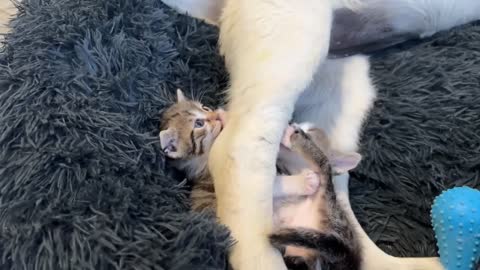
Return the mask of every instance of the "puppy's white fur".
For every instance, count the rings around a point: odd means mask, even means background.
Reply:
[[[474,0],[342,0],[346,2],[346,7],[351,6],[351,2],[356,2],[356,9],[358,5],[363,6],[375,7],[386,12],[385,17],[392,21],[393,26],[399,31],[419,33],[423,37],[429,36],[439,31],[446,30],[456,26],[480,19],[480,1]]]
[[[357,144],[362,123],[368,112],[372,106],[375,98],[376,92],[369,75],[369,64],[368,57],[364,56],[354,56],[351,57],[333,60],[327,60],[320,66],[315,74],[312,82],[302,94],[296,103],[293,117],[295,122],[312,122],[315,126],[320,127],[325,130],[331,139],[332,147],[340,151],[351,152],[357,151]]]
[[[348,8],[354,10],[360,11],[365,8],[378,10],[378,14],[383,16],[393,24],[394,28],[398,31],[417,33],[424,37],[431,35],[439,31],[446,30],[456,26],[480,19],[480,1],[472,0],[330,0],[334,9],[339,8]],[[194,17],[204,20],[209,23],[215,25],[219,24],[220,15],[227,0],[161,0],[166,4],[182,13],[186,13]],[[255,5],[252,1],[252,10]]]
[[[272,198],[276,156],[282,133],[295,108],[294,120],[300,122],[309,121],[327,131],[335,148],[342,151],[356,151],[362,122],[374,100],[375,91],[369,76],[368,58],[359,56],[335,60],[325,60],[328,48],[333,8],[345,7],[360,10],[366,7],[382,10],[396,30],[417,33],[424,36],[480,18],[480,0],[305,0],[301,1],[281,0],[162,0],[167,4],[183,12],[220,26],[220,48],[231,76],[229,112],[229,123],[216,141],[211,151],[209,165],[215,181],[218,203],[218,216],[221,222],[228,226],[237,242],[230,256],[230,261],[235,270],[271,270],[286,269],[280,254],[269,245],[267,238],[272,226]],[[437,258],[395,258],[384,253],[369,238],[357,221],[351,209],[348,197],[348,174],[335,178],[335,186],[339,201],[347,212],[360,236],[364,250],[363,270],[443,269]]]
[[[272,190],[275,173],[275,162],[282,133],[293,112],[295,101],[303,90],[308,86],[318,65],[326,56],[328,47],[331,17],[331,7],[322,2],[305,1],[277,0],[275,1],[227,1],[221,19],[220,37],[221,51],[225,56],[226,64],[231,76],[231,85],[228,90],[230,100],[228,108],[229,114],[229,122],[216,141],[210,153],[210,169],[215,181],[218,204],[217,214],[221,222],[227,225],[238,242],[233,249],[229,260],[235,269],[286,269],[281,256],[268,242],[267,235],[271,232],[272,222]],[[324,27],[317,27],[319,17]],[[299,12],[303,15],[298,17],[294,10]]]

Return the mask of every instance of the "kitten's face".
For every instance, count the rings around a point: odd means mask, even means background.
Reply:
[[[304,164],[300,163],[300,168],[298,162],[294,162],[294,160],[304,158],[299,158],[298,153],[294,153],[285,147],[289,147],[290,141],[294,135],[293,130],[300,129],[307,134],[319,149],[321,151],[326,155],[331,166],[335,174],[341,174],[346,173],[350,170],[355,168],[359,163],[361,159],[361,155],[356,152],[345,152],[332,149],[330,142],[326,133],[322,130],[308,123],[303,123],[301,124],[294,124],[287,129],[282,140],[282,146],[279,155],[283,160],[286,160],[286,164],[285,169],[292,171],[297,171],[301,170]]]
[[[220,110],[214,111],[198,102],[186,98],[179,89],[177,92],[177,103],[166,110],[162,117],[161,122],[160,141],[162,149],[167,156],[173,159],[186,159],[202,155],[209,151],[214,141],[223,128],[224,120],[224,112]]]

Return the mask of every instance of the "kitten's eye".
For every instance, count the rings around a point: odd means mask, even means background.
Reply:
[[[194,127],[196,128],[200,128],[204,126],[205,122],[203,119],[196,119],[195,122]]]
[[[202,106],[202,109],[208,112],[211,112],[212,110],[212,109],[206,106]]]

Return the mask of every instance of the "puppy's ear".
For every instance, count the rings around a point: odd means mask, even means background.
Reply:
[[[362,157],[359,153],[353,152],[345,153],[337,151],[332,151],[329,156],[329,160],[331,164],[333,171],[338,174],[342,174],[347,172],[350,170],[354,169],[360,162]]]
[[[182,102],[186,100],[186,98],[182,90],[181,89],[177,89],[177,93],[176,91],[177,97],[177,103]]]
[[[168,128],[170,129],[160,131],[159,138],[160,136],[160,143],[162,151],[164,152],[166,156],[173,158],[176,156],[176,153],[178,149],[178,140],[177,131],[172,128]]]
[[[214,25],[218,25],[221,14],[226,0],[162,0],[163,3],[174,9],[179,13],[186,14],[190,16],[204,21],[207,23]]]

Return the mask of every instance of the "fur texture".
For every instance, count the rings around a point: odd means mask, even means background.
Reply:
[[[334,18],[332,25],[330,48],[330,57],[342,57],[359,53],[371,53],[406,41],[415,38],[423,38],[452,27],[480,19],[480,2],[472,0],[366,0],[331,0],[334,10]],[[227,1],[223,0],[161,0],[166,4],[182,13],[187,13],[191,16],[201,19],[211,24],[218,26],[221,22],[220,18]]]
[[[276,177],[273,190],[274,220],[274,235],[269,237],[279,247],[289,246],[283,256],[301,258],[315,270],[318,259],[332,269],[343,269],[356,270],[360,269],[360,245],[355,234],[356,229],[347,218],[343,210],[337,203],[331,173],[344,173],[356,167],[362,158],[357,152],[347,153],[332,150],[326,133],[308,123],[290,125],[283,134],[282,146],[275,166],[282,169]],[[192,183],[191,202],[193,211],[215,210],[217,206],[213,180],[206,165],[211,146],[221,129],[228,121],[227,113],[222,110],[213,110],[198,102],[185,97],[181,90],[177,90],[177,100],[162,113],[159,138],[161,147],[166,156],[170,158],[170,163],[184,172]],[[338,248],[323,250],[325,246],[335,244]],[[282,228],[295,228],[299,231],[292,230],[278,231]],[[337,263],[345,260],[349,262],[341,266]],[[303,241],[304,250],[298,249]],[[292,252],[292,247],[298,250]]]
[[[274,3],[266,1],[255,1],[253,10],[249,1],[227,1],[221,17],[220,38],[220,51],[225,57],[225,63],[230,74],[229,99],[227,110],[229,114],[229,123],[216,140],[210,153],[209,165],[214,181],[217,198],[217,215],[220,221],[228,227],[233,237],[239,241],[232,247],[230,261],[234,268],[239,270],[246,269],[286,269],[280,253],[269,244],[267,235],[272,231],[273,213],[271,200],[275,175],[275,160],[283,131],[292,115],[295,101],[303,90],[308,86],[318,65],[327,55],[331,17],[331,8],[323,2],[308,1],[294,2],[287,0],[281,0]],[[317,28],[318,17],[325,28]],[[298,10],[302,16],[297,16],[291,10]]]
[[[183,178],[166,169],[158,140],[159,112],[173,97],[178,86],[190,94],[195,89],[194,96],[205,95],[206,102],[219,100],[216,90],[227,82],[222,61],[215,51],[217,36],[215,31],[179,16],[157,1],[47,1],[27,0],[22,2],[18,18],[11,23],[12,28],[0,55],[0,269],[22,270],[27,269],[166,269],[171,270],[200,269],[226,269],[225,254],[231,242],[227,231],[216,223],[211,215],[190,213],[187,190]]]
[[[310,270],[320,268],[319,257],[322,264],[330,269],[347,270],[358,270],[361,266],[361,245],[356,234],[356,229],[346,215],[343,208],[337,203],[332,176],[334,171],[338,172],[338,165],[343,165],[346,171],[356,166],[360,160],[358,153],[346,153],[341,157],[337,157],[345,161],[336,164],[328,156],[334,155],[323,131],[317,128],[303,129],[298,126],[288,128],[284,136],[285,145],[306,160],[309,168],[320,175],[320,185],[317,192],[295,205],[285,205],[285,209],[279,209],[280,214],[287,213],[285,224],[287,228],[297,228],[277,231],[270,236],[272,243],[279,245],[293,245],[298,250],[293,250],[288,246],[285,253],[288,256],[300,256],[305,258]],[[305,247],[309,249],[299,250],[297,247]]]
[[[197,269],[225,269],[228,234],[207,215],[188,213],[188,187],[182,184],[183,178],[164,167],[158,139],[158,112],[171,101],[178,87],[214,106],[223,101],[219,89],[225,89],[227,78],[222,60],[217,51],[217,30],[174,12],[157,1],[64,0],[60,1],[24,0],[20,17],[12,23],[12,30],[0,55],[0,269],[163,269],[174,270]],[[478,131],[480,127],[479,63],[480,31],[479,25],[471,25],[416,44],[396,49],[372,59],[372,74],[378,85],[377,103],[365,127],[361,142],[363,162],[353,174],[350,182],[352,203],[356,215],[372,239],[384,250],[395,256],[436,256],[436,250],[428,214],[432,198],[444,189],[458,185],[480,188]]]
[[[440,2],[425,1],[413,2],[406,0],[394,2],[389,0],[377,1],[311,1],[293,2],[284,0],[268,1],[257,0],[253,1],[224,1],[219,21],[221,53],[225,56],[226,65],[231,77],[231,85],[228,90],[229,98],[230,123],[215,142],[209,158],[209,166],[214,179],[218,202],[217,213],[220,222],[228,226],[237,242],[229,256],[234,269],[285,269],[278,254],[265,242],[266,235],[272,228],[272,207],[268,199],[273,194],[274,158],[278,152],[279,130],[283,130],[293,111],[293,105],[301,93],[313,82],[313,89],[317,84],[312,79],[315,74],[322,76],[319,83],[329,79],[322,71],[330,65],[325,59],[329,48],[331,27],[334,8],[350,8],[360,12],[373,10],[371,17],[385,16],[385,21],[394,33],[411,31],[423,36],[473,20],[480,17],[480,5],[472,0],[458,3],[454,1]],[[354,117],[352,133],[341,133],[339,137],[332,137],[332,142],[341,150],[350,147],[357,147],[360,122]],[[187,6],[175,8],[185,11],[198,9],[199,3],[179,3]],[[353,123],[348,117],[332,124],[334,129]],[[310,114],[308,121],[315,121],[331,115],[327,113],[318,115]],[[365,246],[370,246],[380,255],[381,251],[366,236]],[[330,96],[325,99],[313,100],[314,104],[328,104]],[[362,119],[368,111],[364,109],[353,114]],[[349,79],[349,73],[345,72],[338,77]],[[353,139],[344,141],[345,134],[352,135]],[[405,17],[412,19],[406,24],[402,23]],[[471,13],[465,13],[466,8],[472,9]],[[345,207],[351,209],[346,200]],[[445,18],[438,15],[451,15]],[[350,218],[355,221],[353,213]],[[286,48],[297,48],[292,51]],[[202,3],[212,3],[207,0]]]

